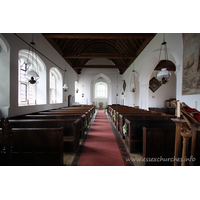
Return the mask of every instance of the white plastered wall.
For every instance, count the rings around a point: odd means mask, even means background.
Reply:
[[[140,108],[148,109],[151,101],[149,100],[150,96],[149,91],[149,81],[154,70],[158,62],[159,58],[159,54],[160,46],[163,40],[163,34],[157,34],[153,39],[147,46],[143,51],[126,71],[123,76],[123,79],[128,80],[131,73],[133,69],[138,72],[139,76],[139,96],[137,96],[139,103]],[[182,102],[184,102],[193,108],[195,105],[195,101],[197,101],[197,109],[200,110],[200,94],[194,95],[182,95],[182,68],[183,52],[183,48],[182,33],[169,33],[165,35],[165,39],[167,43],[168,59],[174,63],[176,67],[176,71],[174,77],[176,77],[176,83],[174,87],[176,87],[176,93],[175,97]],[[125,100],[126,104],[124,105],[128,105],[129,99],[126,98],[130,96],[130,94],[126,94]],[[154,102],[154,106],[162,106],[158,102]],[[165,90],[163,90],[163,94],[165,94]],[[130,93],[132,92],[126,91]]]
[[[8,112],[3,114],[4,117],[13,116],[34,112],[68,106],[68,94],[74,96],[74,82],[77,78],[77,74],[66,62],[61,56],[50,44],[44,37],[42,34],[34,34],[34,41],[36,44],[36,49],[44,55],[38,54],[46,66],[45,97],[46,98],[45,103],[38,105],[18,106],[18,56],[19,50],[24,49],[29,49],[28,45],[14,34],[10,33],[8,34],[2,34],[10,49],[9,59],[6,62],[9,71],[7,88],[4,94],[8,98],[6,101],[8,105]],[[68,81],[67,76],[61,81],[69,83],[69,88],[67,92],[65,92],[61,95],[63,99],[63,103],[50,104],[48,100],[49,100],[49,72],[50,68],[59,66],[62,70],[66,69],[68,73]],[[32,34],[20,33],[19,35],[22,39],[28,43],[32,42]],[[43,79],[39,79],[39,82],[42,83]]]
[[[7,116],[8,116],[10,104],[10,66],[10,47],[8,43],[2,34],[0,34],[0,81],[1,79],[0,86],[0,118]]]
[[[84,69],[79,77],[78,86],[79,92],[76,96],[78,100],[75,101],[77,101],[81,104],[92,104],[92,102],[95,102],[95,86],[96,80],[100,77],[102,77],[105,81],[107,84],[108,88],[108,92],[107,103],[105,101],[105,105],[115,104],[117,101],[118,105],[121,101],[121,96],[119,95],[116,100],[116,94],[117,84],[120,92],[121,90],[121,85],[120,87],[121,81],[121,74],[120,76],[118,70],[114,69],[103,69],[105,70],[97,69]],[[84,93],[84,97],[82,97],[82,93]]]

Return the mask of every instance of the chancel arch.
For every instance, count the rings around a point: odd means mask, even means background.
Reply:
[[[92,78],[91,83],[91,98],[91,102],[94,102],[97,107],[99,107],[99,103],[102,102],[103,102],[103,107],[105,108],[107,105],[112,104],[112,99],[111,95],[112,93],[112,89],[111,85],[112,83],[110,78],[106,75],[102,73],[99,73]],[[104,98],[97,95],[97,91],[98,87],[103,89],[102,95],[103,94],[105,94]],[[102,86],[102,87],[100,86],[101,84]]]

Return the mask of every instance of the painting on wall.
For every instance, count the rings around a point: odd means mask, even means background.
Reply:
[[[158,81],[154,76],[149,82],[149,89],[153,92],[154,92],[162,85],[160,81]]]
[[[182,76],[183,80],[182,85],[182,93],[183,95],[200,94],[200,34],[198,33],[186,33],[182,34],[183,38],[183,72]]]

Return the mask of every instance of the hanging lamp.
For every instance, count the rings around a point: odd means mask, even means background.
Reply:
[[[136,88],[135,83],[135,70],[132,71],[133,80],[134,78],[133,83],[131,86],[131,92],[135,92]]]
[[[63,88],[65,93],[66,91],[67,93],[68,88],[67,84],[64,84]]]
[[[27,62],[25,63],[26,65],[26,73],[25,77],[31,85],[32,84],[38,83],[39,76],[37,72],[31,68],[34,62],[36,66],[35,65],[36,70],[38,66],[36,50],[36,46],[34,40],[33,33],[32,35],[32,42],[30,42],[29,50],[28,55]]]
[[[75,83],[77,84],[75,84],[76,88],[76,93],[80,92],[79,91],[78,86],[78,79]]]
[[[117,98],[119,94],[118,93],[118,71],[117,73],[117,81],[116,92],[116,96]]]
[[[160,84],[164,84],[167,83],[169,78],[170,78],[171,74],[172,73],[168,71],[167,68],[167,66],[172,62],[168,60],[167,47],[167,42],[165,40],[165,34],[163,34],[163,42],[161,44],[160,52],[159,57],[159,61],[157,66],[155,67],[160,66],[162,66],[163,67],[159,73],[157,75],[157,79],[162,83]],[[163,48],[164,54],[164,60],[160,60],[162,48]]]
[[[63,88],[64,92],[67,92],[68,91],[68,87],[67,84],[64,84]],[[67,74],[66,65],[66,61],[65,64],[64,76],[63,83],[65,80],[65,71]],[[67,82],[68,80],[68,75],[67,77]]]
[[[28,70],[26,74],[26,78],[27,78],[29,83],[32,84],[39,83],[36,81],[40,78],[39,77],[38,73],[31,69],[29,70]]]

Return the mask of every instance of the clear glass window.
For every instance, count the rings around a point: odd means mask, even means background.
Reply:
[[[100,83],[96,83],[96,98],[107,98],[107,84],[102,82],[98,82]]]

